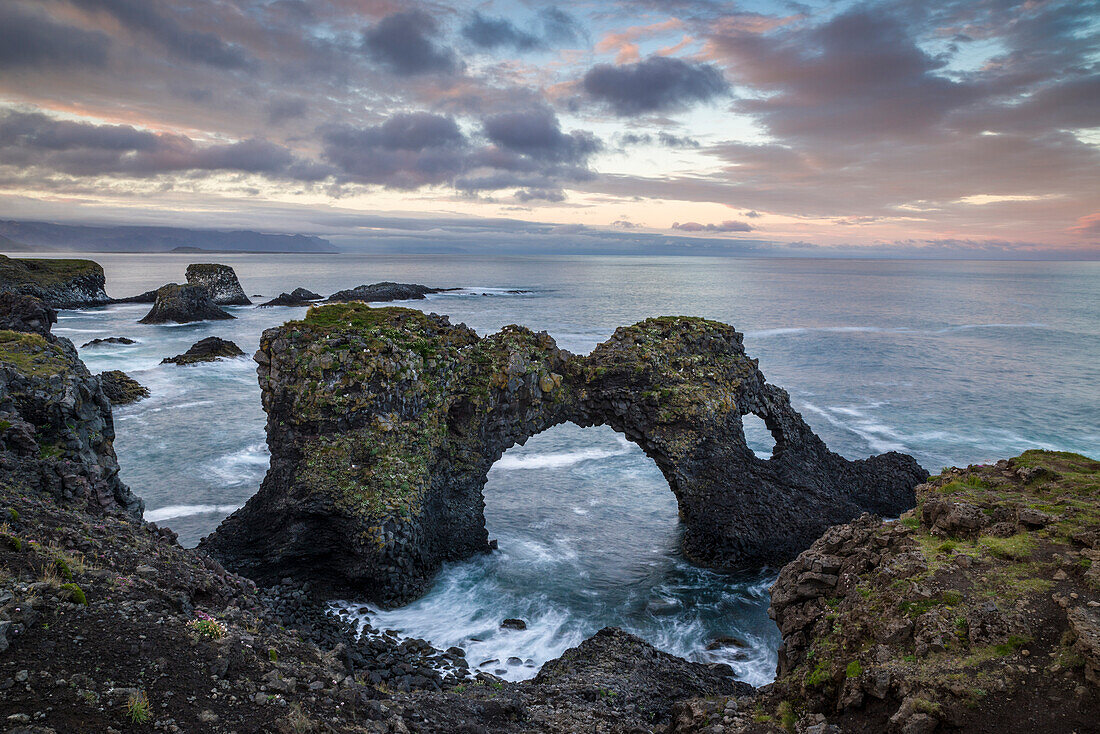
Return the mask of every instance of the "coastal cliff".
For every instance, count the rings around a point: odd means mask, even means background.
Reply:
[[[22,294],[39,298],[47,305],[56,309],[104,305],[111,300],[104,291],[105,277],[102,266],[90,260],[66,259],[16,259],[0,255],[0,293]]]
[[[891,453],[851,462],[829,451],[791,406],[786,392],[769,384],[743,348],[741,334],[728,325],[688,316],[651,319],[618,330],[587,357],[560,350],[549,335],[511,325],[483,339],[464,325],[415,310],[351,304],[313,308],[304,319],[264,332],[257,358],[272,466],[259,492],[200,545],[229,567],[267,583],[287,576],[306,579],[326,589],[386,603],[403,603],[423,593],[440,564],[489,550],[482,493],[488,471],[506,449],[567,420],[582,426],[608,425],[641,447],[662,471],[678,501],[685,554],[696,563],[721,568],[788,561],[829,526],[868,511],[897,515],[914,504],[913,487],[927,476],[911,457]],[[751,412],[762,417],[778,443],[772,458],[760,459],[746,446],[741,417]]]

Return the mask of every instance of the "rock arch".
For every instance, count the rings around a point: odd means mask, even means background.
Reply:
[[[852,462],[830,452],[791,406],[786,392],[766,382],[733,326],[698,318],[662,316],[619,329],[587,357],[560,350],[550,336],[513,325],[484,338],[444,317],[403,308],[374,308],[354,303],[312,309],[305,319],[266,331],[256,356],[272,462],[260,491],[200,545],[226,565],[266,584],[288,576],[311,580],[317,587],[395,605],[422,594],[441,563],[488,550],[482,493],[488,471],[506,449],[557,424],[608,425],[639,446],[658,465],[676,496],[684,529],[683,552],[696,563],[721,568],[784,562],[806,547],[828,527],[869,511],[893,516],[914,505],[913,487],[927,476],[911,457],[894,452]],[[777,441],[772,458],[758,459],[745,443],[741,415],[759,414]]]

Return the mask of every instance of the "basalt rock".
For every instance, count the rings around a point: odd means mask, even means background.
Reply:
[[[0,484],[43,491],[63,503],[84,505],[89,511],[121,513],[137,519],[142,516],[143,504],[118,477],[119,468],[113,447],[114,431],[110,403],[99,378],[90,374],[70,341],[41,329],[41,315],[50,312],[43,304],[29,304],[23,299],[3,299],[0,304],[17,311],[0,311],[0,322],[12,327],[22,324],[24,330],[0,329]],[[28,312],[40,315],[28,320]]]
[[[375,302],[386,302],[404,300],[418,300],[423,299],[429,294],[444,292],[458,289],[436,288],[415,284],[408,284],[389,282],[382,282],[368,285],[362,285],[352,289],[342,290],[333,294],[327,299],[329,303],[335,303],[359,301],[368,303]]]
[[[212,300],[219,305],[252,305],[250,301],[242,288],[234,271],[231,267],[219,264],[190,264],[186,270],[186,279],[189,284],[202,286],[207,289]]]
[[[277,297],[260,305],[262,307],[285,306],[305,306],[312,305],[313,301],[321,300],[323,296],[303,288],[297,288],[289,293],[283,292]]]
[[[0,329],[49,335],[53,324],[57,322],[57,311],[47,305],[39,298],[15,293],[3,292],[0,296]]]
[[[104,371],[99,376],[104,392],[113,405],[124,405],[134,403],[150,395],[149,390],[124,372],[117,370]]]
[[[640,446],[660,468],[678,500],[686,555],[696,563],[721,568],[789,560],[828,527],[868,511],[896,516],[914,503],[913,487],[927,476],[911,457],[893,453],[851,462],[829,451],[792,408],[786,392],[766,383],[755,362],[744,353],[741,334],[728,325],[697,318],[667,317],[623,327],[586,357],[559,350],[550,336],[513,325],[483,339],[466,326],[414,310],[350,305],[313,308],[305,319],[266,331],[256,357],[273,463],[259,492],[201,545],[227,565],[267,584],[287,576],[313,579],[316,585],[389,603],[408,601],[423,592],[439,564],[489,550],[482,493],[488,471],[507,449],[557,424],[608,425]],[[761,415],[778,443],[771,459],[758,459],[745,443],[741,415]]]
[[[235,317],[218,307],[212,300],[206,287],[192,284],[180,285],[172,283],[161,287],[157,292],[157,297],[152,309],[138,322],[147,324],[176,323],[186,323],[205,320],[221,320],[234,319]]]
[[[0,255],[0,292],[27,295],[41,299],[47,306],[57,309],[64,309],[103,305],[111,301],[104,290],[105,280],[104,271],[100,265],[90,260],[66,259],[16,259]]]
[[[244,356],[244,353],[234,342],[211,336],[203,339],[196,343],[186,352],[177,356],[163,359],[161,365],[170,363],[180,365],[193,364],[199,362],[211,362],[223,358],[230,358]]]
[[[138,342],[134,340],[126,337],[110,337],[106,338],[95,338],[83,344],[81,348],[86,348],[103,345],[119,344],[120,345],[132,345]]]
[[[158,289],[153,289],[137,295],[128,297],[111,299],[111,302],[119,304],[130,303],[155,303]]]

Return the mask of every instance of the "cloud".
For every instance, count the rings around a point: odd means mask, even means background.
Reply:
[[[17,6],[0,5],[0,69],[86,66],[100,68],[106,64],[109,40],[103,33],[84,30],[56,22],[41,13],[24,11]]]
[[[535,48],[541,45],[541,39],[537,36],[521,30],[508,19],[489,17],[475,11],[474,15],[462,28],[462,35],[468,40],[480,48],[493,49],[501,47],[509,47],[519,50],[527,50]]]
[[[1076,225],[1070,229],[1071,232],[1091,238],[1095,238],[1100,239],[1100,213],[1095,213],[1078,218]]]
[[[277,125],[288,120],[304,117],[307,111],[309,106],[306,100],[301,98],[282,98],[273,100],[267,104],[268,122],[273,125]]]
[[[458,70],[460,64],[452,48],[436,44],[435,38],[438,33],[436,21],[424,11],[412,10],[390,14],[363,32],[362,47],[370,58],[399,76],[410,76],[429,73],[451,74]]]
[[[323,158],[336,166],[353,180],[402,189],[412,189],[427,185],[450,183],[456,175],[469,168],[469,143],[452,117],[421,112],[393,115],[380,125],[366,128],[338,127],[323,134]]]
[[[238,69],[246,66],[250,59],[241,48],[225,43],[215,34],[186,26],[170,16],[159,0],[70,0],[73,4],[86,10],[108,14],[125,27],[148,34],[178,57],[224,69]]]
[[[730,220],[726,220],[718,224],[710,223],[704,225],[697,222],[677,222],[672,225],[672,229],[688,232],[716,232],[720,233],[737,232],[746,232],[753,231],[754,227],[744,222]]]
[[[678,136],[660,130],[655,137],[647,133],[628,133],[621,135],[619,139],[623,145],[648,145],[655,143],[671,148],[701,148],[701,142],[689,136]]]
[[[582,164],[602,146],[591,133],[581,132],[563,133],[556,117],[548,108],[530,110],[504,113],[489,117],[484,122],[484,129],[488,138],[503,149],[544,161],[557,163]]]
[[[540,200],[550,202],[562,202],[566,198],[564,192],[560,189],[539,189],[523,189],[516,192],[514,196],[518,201],[526,203],[531,201]]]
[[[39,113],[9,112],[0,117],[0,160],[5,165],[18,167],[24,172],[38,170],[44,173],[59,172],[75,176],[121,175],[136,177],[146,177],[181,171],[230,171],[308,179],[317,175],[309,166],[300,161],[285,147],[257,138],[224,144],[202,145],[183,135],[143,131],[127,125],[106,125],[58,120]]]
[[[697,103],[708,101],[728,91],[728,86],[720,71],[710,64],[692,64],[676,58],[654,56],[637,63],[618,66],[601,64],[589,69],[582,81],[583,89],[590,97],[607,104],[614,113],[624,117],[654,112],[680,110]]]

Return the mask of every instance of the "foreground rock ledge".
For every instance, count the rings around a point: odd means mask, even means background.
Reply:
[[[910,456],[891,453],[851,462],[830,451],[792,408],[786,391],[769,384],[742,347],[742,335],[729,325],[699,318],[659,317],[622,328],[585,358],[558,349],[550,336],[513,325],[485,338],[442,317],[408,309],[350,304],[311,309],[306,319],[266,331],[256,356],[273,462],[260,491],[201,545],[229,567],[264,583],[297,576],[331,592],[346,592],[387,604],[406,602],[422,593],[441,563],[489,550],[482,493],[488,470],[506,449],[558,424],[608,425],[641,447],[662,471],[678,500],[685,554],[696,563],[721,568],[788,561],[829,527],[868,511],[894,517],[914,504],[913,487],[928,476]],[[751,413],[761,416],[778,444],[771,459],[758,459],[746,444],[740,416]]]

